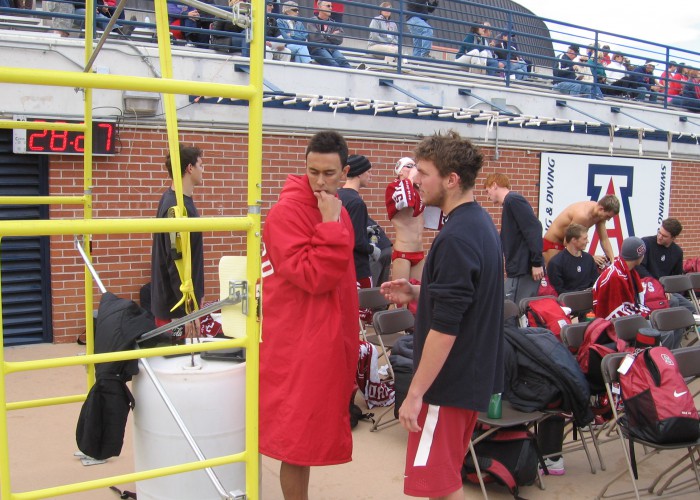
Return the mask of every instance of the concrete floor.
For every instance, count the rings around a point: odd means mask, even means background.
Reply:
[[[75,442],[75,426],[80,408],[79,403],[37,409],[8,411],[10,451],[11,491],[15,493],[133,472],[131,421],[127,428],[127,434],[121,456],[110,459],[104,464],[86,467],[73,455],[77,448]],[[312,468],[310,497],[314,500],[343,500],[352,499],[383,500],[409,498],[402,494],[403,467],[406,433],[398,424],[371,434],[369,423],[361,421],[353,432],[354,442],[353,461],[346,465]],[[601,486],[625,466],[619,441],[615,440],[602,445],[607,470],[591,475],[584,453],[580,451],[565,455],[567,473],[563,476],[546,478],[544,491],[532,486],[521,488],[521,497],[532,499],[575,499],[594,498]],[[81,393],[85,390],[85,371],[81,366],[48,371],[26,372],[7,376],[7,402]],[[85,348],[74,344],[51,345],[43,345],[5,348],[6,361],[51,358],[78,355]],[[279,462],[262,457],[262,499],[282,499],[279,484]],[[643,483],[681,453],[673,453],[655,458],[639,469]],[[119,498],[116,493],[103,488],[60,498],[92,500],[113,500]],[[491,484],[488,488],[489,497],[495,499],[512,498],[504,488]],[[467,498],[482,498],[478,486],[466,485],[465,490]],[[629,488],[629,481],[625,478],[617,483],[617,490]],[[700,499],[699,492],[695,491],[677,498]],[[135,491],[135,484],[123,484],[118,488]]]

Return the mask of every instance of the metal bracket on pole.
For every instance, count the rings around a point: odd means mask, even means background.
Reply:
[[[267,87],[271,91],[275,93],[284,94],[283,90],[267,80],[263,79],[263,83],[265,87]],[[242,72],[250,75],[250,66],[246,64],[234,64],[234,71],[238,72]]]
[[[424,105],[434,107],[432,104],[419,97],[407,90],[394,84],[393,80],[389,79],[379,78],[379,86],[386,86],[392,88]]]
[[[648,126],[657,131],[666,131],[661,129],[650,123],[640,119],[624,111],[618,106],[611,106],[611,113],[618,113],[628,117],[636,121]]]
[[[243,314],[247,316],[249,312],[249,307],[248,281],[229,281],[229,297],[227,298],[234,300],[233,304],[241,302],[242,306],[242,310]]]
[[[556,106],[561,107],[566,107],[583,115],[595,120],[601,124],[606,126],[610,126],[611,124],[604,120],[598,118],[584,111],[572,106],[567,104],[567,101],[563,100],[556,100]]]
[[[519,116],[519,114],[510,111],[496,103],[473,93],[471,89],[467,88],[458,88],[458,94],[460,95],[469,96],[489,105],[493,109],[497,110],[500,114],[508,116]]]

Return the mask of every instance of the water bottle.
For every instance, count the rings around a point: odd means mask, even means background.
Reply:
[[[487,417],[494,419],[500,419],[502,416],[502,397],[501,393],[496,393],[491,396],[488,408]]]

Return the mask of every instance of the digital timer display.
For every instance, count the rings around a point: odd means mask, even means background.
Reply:
[[[62,130],[35,130],[15,129],[13,151],[17,153],[34,154],[84,154],[85,148],[85,136],[82,132]],[[116,153],[115,143],[116,133],[116,124],[112,122],[93,121],[92,125],[93,133],[93,155],[110,155]],[[25,121],[53,123],[83,123],[78,121],[32,118],[27,117]]]

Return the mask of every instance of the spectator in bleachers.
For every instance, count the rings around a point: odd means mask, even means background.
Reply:
[[[694,69],[690,69],[688,72],[688,80],[684,83],[683,90],[681,95],[673,98],[671,102],[674,105],[682,107],[695,112],[700,112],[700,70]]]
[[[565,94],[578,95],[585,93],[590,94],[590,87],[588,84],[584,89],[584,85],[578,80],[578,75],[575,68],[579,55],[580,46],[571,44],[566,51],[558,58],[558,67],[554,69],[554,82],[553,89]]]
[[[585,290],[592,287],[598,277],[598,268],[592,256],[585,251],[589,241],[587,228],[579,224],[573,223],[567,227],[564,240],[565,248],[551,259],[547,267],[547,274],[550,283],[559,295],[566,292]]]
[[[113,0],[93,0],[96,6],[95,15],[95,26],[100,30],[104,31],[111,19],[112,15],[116,9],[116,2]],[[114,30],[120,34],[127,36],[131,35],[135,27],[132,25],[122,25],[118,23],[114,25]],[[82,30],[86,27],[84,19],[80,21],[74,21],[74,26]],[[76,7],[75,13],[82,16],[84,18],[86,14],[85,9]],[[125,19],[124,11],[122,11],[118,19]],[[136,21],[136,17],[132,15],[130,21]]]
[[[246,57],[249,55],[249,50],[243,33],[250,24],[250,18],[246,15],[242,15],[240,19],[235,23],[230,20],[225,20],[218,17],[212,24],[211,29],[215,31],[220,31],[229,32],[235,34],[234,36],[229,35],[211,34],[211,44],[216,51],[228,53],[239,53]],[[229,0],[229,7],[234,11],[237,4],[242,3],[242,0]]]
[[[671,78],[669,85],[668,96],[669,94],[669,101],[671,101],[674,97],[682,95],[684,83],[688,81],[688,69],[684,63],[680,63],[676,72]]]
[[[350,64],[340,50],[334,47],[341,45],[343,41],[343,29],[331,21],[332,3],[326,0],[322,0],[318,2],[318,15],[313,18],[308,24],[308,39],[310,43],[317,44],[309,46],[309,52],[311,56],[318,64],[328,66],[350,68]]]
[[[666,86],[670,91],[670,83],[678,70],[678,64],[674,61],[670,61],[668,65],[666,70],[662,73],[659,79],[658,83],[661,88],[661,92],[665,92]]]
[[[307,41],[308,34],[302,21],[289,19],[277,18],[277,24],[284,39],[305,42]],[[286,47],[291,51],[292,61],[300,63],[310,63],[311,59],[309,49],[306,45],[287,42]],[[281,14],[285,15],[299,17],[299,8],[297,2],[289,0],[283,3]]]
[[[61,14],[75,14],[76,9],[85,9],[85,2],[63,1],[56,2],[52,1],[44,1],[42,4],[42,10],[45,12]],[[50,26],[54,33],[58,34],[62,37],[69,37],[73,27],[74,19],[66,17],[53,17],[45,19],[44,23]]]
[[[616,82],[625,77],[627,73],[627,68],[623,63],[625,57],[619,53],[614,53],[611,61],[606,68],[606,86],[603,90],[603,93],[607,95],[616,95],[623,91],[621,88],[611,88],[615,86]]]
[[[380,5],[380,14],[372,19],[369,26],[370,30],[368,46],[368,49],[389,54],[385,58],[386,62],[390,63],[396,60],[396,56],[398,53],[398,27],[396,23],[391,20],[391,11],[387,10],[392,8],[391,2],[382,2]]]
[[[602,50],[601,48],[602,60],[602,64],[607,67],[611,62],[610,50],[610,46],[608,45],[603,45]]]
[[[427,21],[426,16],[434,12],[438,4],[438,0],[406,0],[407,19],[407,25],[412,37],[413,51],[413,57],[432,58],[430,54],[432,47],[433,28]]]
[[[616,86],[628,89],[630,94],[633,95],[635,100],[643,101],[648,97],[649,102],[657,102],[657,96],[655,93],[662,91],[661,87],[656,84],[656,80],[653,75],[655,64],[652,60],[647,60],[644,65],[640,65],[623,78],[617,81]]]
[[[493,50],[496,42],[492,37],[491,27],[489,22],[483,22],[471,27],[470,31],[465,37],[455,57],[456,62],[469,65],[469,71],[476,73],[483,73],[483,70],[472,66],[479,66],[486,67],[486,74],[493,76],[501,69],[506,66],[496,58]]]
[[[265,43],[266,47],[265,54],[265,59],[272,59],[284,61],[291,61],[291,50],[286,47],[280,29],[277,24],[276,18],[270,15],[272,12],[277,2],[273,0],[267,0],[266,7],[267,14],[266,21],[265,36],[266,38]],[[269,38],[274,38],[277,40],[269,40]]]
[[[518,53],[518,47],[515,38],[515,34],[504,31],[502,31],[495,43],[495,54],[498,59],[505,67],[507,71],[511,72],[515,79],[522,80],[527,78],[528,70],[528,63]]]
[[[170,24],[177,23],[182,27],[191,28],[204,29],[208,30],[211,26],[213,20],[211,17],[201,16],[198,10],[193,7],[173,1],[168,1],[167,4],[169,20]],[[200,32],[182,31],[184,38],[189,45],[203,48],[209,47],[210,37],[209,33]],[[205,3],[212,4],[214,0],[200,0]]]
[[[333,2],[330,17],[331,21],[338,23],[342,23],[344,14],[345,4],[339,1]],[[315,16],[318,14],[319,10],[318,6],[319,0],[314,0],[313,12]]]
[[[589,90],[591,98],[603,99],[603,95],[599,85],[601,83],[605,83],[605,70],[596,63],[591,60],[588,55],[580,55],[578,59],[579,64],[575,66],[577,73],[577,78],[582,84],[582,91],[587,94],[586,90]],[[600,76],[600,70],[602,70],[602,76]]]

